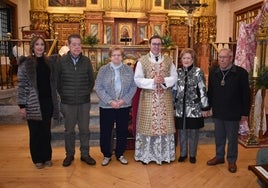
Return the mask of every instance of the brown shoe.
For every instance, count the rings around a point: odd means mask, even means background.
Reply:
[[[207,165],[211,166],[224,163],[224,159],[218,159],[215,157],[211,159],[212,160],[207,161]]]
[[[237,167],[236,163],[230,163],[229,162],[228,167],[229,172],[234,173],[237,171]]]

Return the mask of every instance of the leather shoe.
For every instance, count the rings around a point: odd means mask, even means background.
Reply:
[[[211,166],[224,163],[225,162],[224,159],[218,159],[215,157],[211,159],[212,160],[207,161],[207,165]]]
[[[74,156],[66,156],[66,158],[64,160],[62,165],[65,167],[70,166],[73,160],[74,160]]]
[[[88,156],[84,156],[80,158],[81,160],[82,161],[83,161],[89,165],[95,165],[96,163],[96,162],[89,154]]]
[[[178,162],[184,162],[187,158],[187,156],[180,156],[178,160]]]
[[[229,172],[234,173],[237,171],[237,167],[236,163],[230,163],[229,162],[228,167]]]
[[[45,167],[43,163],[35,163],[35,165],[37,169],[41,169]]]
[[[46,161],[44,164],[45,166],[50,167],[52,166],[52,161],[50,160],[51,161]]]
[[[196,163],[196,157],[190,157],[190,163],[194,163],[192,164]]]
[[[140,162],[144,165],[146,165],[149,164],[142,161]]]

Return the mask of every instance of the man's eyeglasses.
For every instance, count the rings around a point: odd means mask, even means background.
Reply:
[[[161,46],[163,44],[159,43],[151,43],[151,45],[156,46]]]
[[[114,56],[112,57],[116,56],[119,57],[123,55],[119,54],[113,54],[110,56]]]
[[[218,59],[227,59],[231,57],[232,56],[218,56]]]

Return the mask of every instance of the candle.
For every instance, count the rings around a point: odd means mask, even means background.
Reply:
[[[258,75],[258,60],[256,55],[254,59],[253,70],[253,77],[257,77]]]
[[[266,43],[265,46],[266,47],[265,54],[266,54],[265,59],[265,63],[264,63],[266,68],[267,66],[268,68],[268,43]]]

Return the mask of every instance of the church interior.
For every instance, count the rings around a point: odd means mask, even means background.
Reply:
[[[0,5],[0,54],[1,58],[0,81],[0,146],[1,150],[0,159],[0,187],[144,187],[228,187],[259,187],[255,174],[248,170],[248,165],[254,165],[257,150],[262,147],[268,147],[268,96],[267,87],[257,88],[253,78],[257,78],[262,71],[267,71],[268,65],[268,0],[262,0],[22,0],[1,0]],[[248,134],[241,136],[239,148],[239,169],[236,175],[226,174],[224,165],[214,169],[206,167],[205,162],[214,153],[213,124],[209,119],[203,135],[211,135],[203,137],[199,149],[198,160],[195,166],[188,164],[165,164],[160,166],[151,164],[146,166],[137,163],[132,159],[129,165],[123,167],[114,163],[105,169],[99,165],[93,168],[89,168],[80,164],[77,159],[76,163],[71,169],[63,169],[60,164],[64,154],[64,148],[61,141],[54,142],[53,149],[54,166],[41,172],[31,167],[28,144],[27,122],[21,119],[15,99],[17,82],[16,73],[18,55],[29,55],[29,44],[32,36],[40,35],[45,38],[48,45],[47,55],[58,53],[66,44],[67,37],[74,33],[80,34],[83,41],[82,49],[84,55],[88,56],[91,61],[96,75],[101,66],[109,62],[108,53],[110,45],[121,45],[125,51],[124,62],[133,67],[137,60],[149,51],[148,39],[155,34],[160,35],[163,39],[162,53],[169,55],[177,67],[181,66],[179,56],[182,49],[193,48],[197,54],[197,66],[201,68],[207,77],[211,67],[217,65],[218,51],[222,48],[229,48],[234,52],[235,64],[239,65],[247,70],[252,80],[251,91],[251,110],[248,128]],[[93,135],[90,143],[95,146],[90,149],[96,157],[101,159],[101,153],[98,146],[99,131],[98,120],[98,111],[91,110],[90,128]],[[54,126],[52,132],[52,140],[62,138],[64,130],[62,124],[61,127]],[[127,155],[129,159],[133,158],[133,140],[130,133]],[[98,102],[97,97],[93,95],[93,109],[97,109]],[[254,45],[251,49],[244,47],[252,40]],[[256,62],[258,66],[258,74],[254,75]],[[248,31],[252,28],[256,29],[252,35]],[[246,41],[245,45],[241,47],[242,40]],[[268,185],[268,178],[266,177],[266,188]],[[246,34],[240,34],[243,30]],[[14,54],[15,47],[17,55]]]

